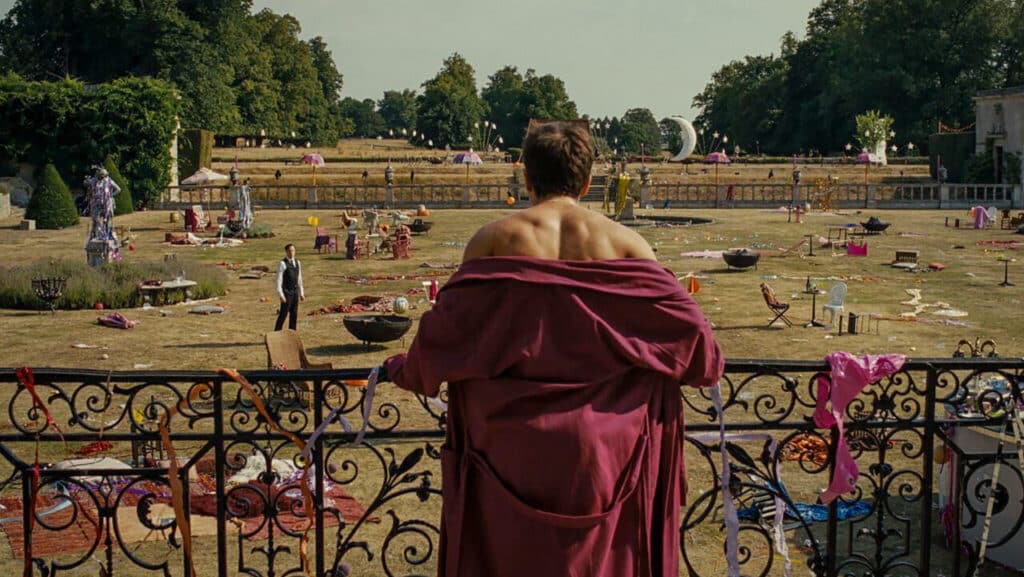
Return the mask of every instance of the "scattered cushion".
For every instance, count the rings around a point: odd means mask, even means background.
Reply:
[[[943,263],[935,262],[928,264],[929,268],[933,270],[940,271],[945,269],[947,267]]]
[[[212,314],[219,314],[224,313],[226,309],[224,307],[215,305],[203,305],[192,308],[189,312],[195,314],[207,315]]]

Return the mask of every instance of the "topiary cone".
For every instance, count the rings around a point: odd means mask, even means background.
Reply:
[[[78,224],[79,217],[69,189],[60,176],[53,164],[47,164],[43,169],[36,188],[31,197],[26,212],[26,219],[35,220],[37,229],[60,229]]]
[[[112,155],[108,155],[104,161],[104,167],[107,171],[111,180],[117,184],[120,189],[120,193],[115,196],[115,206],[114,215],[117,216],[133,213],[133,198],[128,185],[128,182],[120,172],[115,163]]]

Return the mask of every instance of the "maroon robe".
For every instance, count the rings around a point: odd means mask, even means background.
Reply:
[[[493,257],[466,262],[441,291],[436,306],[424,315],[409,352],[391,357],[384,365],[390,380],[410,391],[436,397],[442,382],[450,383],[446,442],[442,450],[443,496],[439,575],[467,577],[678,576],[680,494],[685,492],[680,384],[712,386],[722,376],[724,360],[701,311],[671,273],[652,260],[558,261],[519,257]]]

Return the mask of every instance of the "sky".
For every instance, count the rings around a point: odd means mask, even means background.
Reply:
[[[301,22],[303,39],[323,36],[344,79],[343,97],[380,99],[384,90],[416,88],[439,71],[446,57],[459,51],[475,69],[478,89],[487,84],[487,77],[506,65],[516,65],[522,73],[532,67],[539,75],[551,74],[563,80],[580,113],[594,117],[620,116],[630,108],[650,108],[657,118],[678,114],[691,118],[697,113],[691,107],[693,96],[702,91],[714,71],[726,63],[747,55],[778,53],[780,38],[789,30],[802,37],[808,12],[819,0],[519,0],[513,1],[483,0],[254,0],[254,11],[269,8],[278,13],[290,13]],[[7,13],[15,0],[0,0],[0,12]]]

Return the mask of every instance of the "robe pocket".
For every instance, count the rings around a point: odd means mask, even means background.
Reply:
[[[485,492],[495,492],[518,513],[531,520],[555,527],[573,529],[587,529],[597,526],[620,511],[625,503],[631,500],[640,484],[649,440],[646,423],[635,444],[631,456],[619,478],[613,497],[608,507],[598,513],[572,514],[549,511],[539,508],[524,501],[508,486],[480,453],[471,449],[467,451],[468,465],[480,474],[474,477],[479,479]]]

